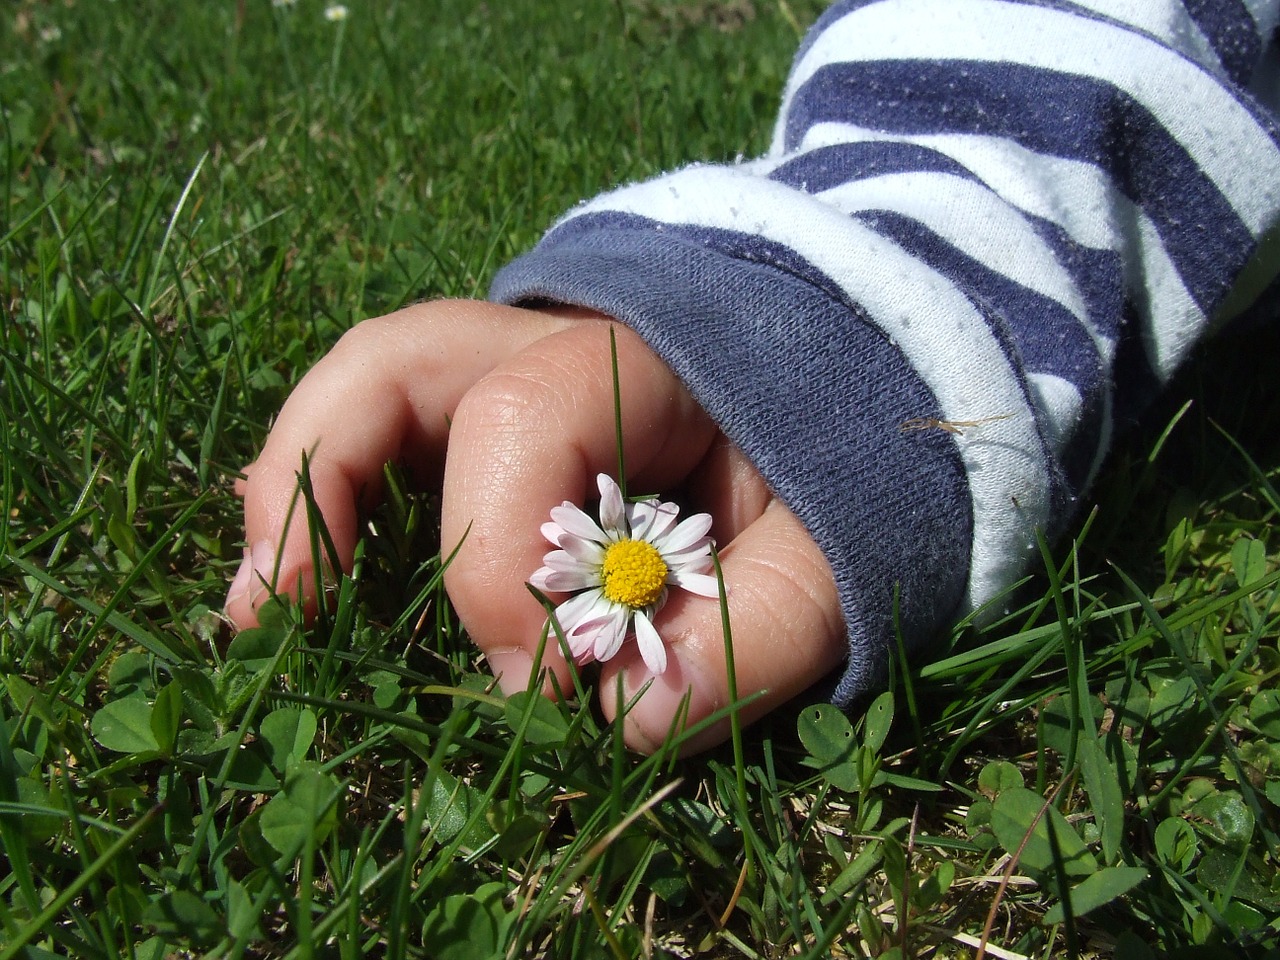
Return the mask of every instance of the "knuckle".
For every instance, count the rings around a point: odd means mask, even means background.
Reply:
[[[387,343],[396,341],[403,333],[403,319],[398,313],[361,320],[342,334],[328,356],[349,359],[378,353],[385,349]]]
[[[538,377],[514,371],[495,371],[479,379],[460,400],[454,415],[454,429],[502,430],[509,431],[543,423],[546,418],[551,385]]]
[[[777,643],[794,648],[809,648],[817,637],[828,643],[836,642],[844,633],[843,617],[832,573],[816,546],[797,545],[782,545],[767,557],[753,557],[747,563],[756,570],[749,579],[769,586],[753,599],[761,625],[771,633]]]

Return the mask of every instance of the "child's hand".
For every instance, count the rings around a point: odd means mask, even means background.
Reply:
[[[302,507],[286,527],[305,452],[315,495],[345,569],[350,566],[357,538],[358,510],[376,501],[384,463],[402,461],[422,483],[442,483],[442,550],[446,556],[466,537],[444,580],[459,616],[508,693],[525,688],[546,615],[524,586],[548,548],[539,531],[553,505],[593,499],[597,473],[616,473],[613,385],[607,317],[566,310],[531,311],[480,302],[448,301],[420,305],[358,325],[294,389],[245,481],[236,488],[245,500],[247,556],[229,591],[226,611],[237,628],[252,626],[278,563],[278,589],[314,604],[310,540]],[[767,691],[744,712],[754,719],[822,677],[839,663],[846,649],[838,596],[825,558],[792,513],[772,496],[756,471],[722,435],[667,367],[626,326],[611,324],[616,330],[628,485],[637,494],[682,489],[690,506],[712,513],[729,595],[739,694]],[[728,697],[719,603],[676,590],[655,621],[668,649],[669,665],[626,719],[626,740],[634,749],[651,750],[664,739],[684,693],[692,686],[689,724],[726,704]],[[619,672],[628,698],[651,678],[632,643],[602,668],[602,709],[612,718]],[[569,668],[552,638],[542,661],[569,690]],[[728,735],[724,722],[694,745],[707,747]]]

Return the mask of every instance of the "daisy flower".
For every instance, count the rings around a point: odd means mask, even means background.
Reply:
[[[613,658],[629,635],[634,635],[645,664],[655,676],[666,669],[667,653],[651,619],[666,601],[670,585],[704,597],[719,598],[719,587],[712,571],[710,514],[696,514],[677,524],[678,505],[653,498],[627,504],[616,481],[603,473],[596,478],[600,494],[599,523],[569,500],[551,510],[551,521],[542,525],[541,532],[558,549],[548,552],[529,582],[541,591],[575,594],[556,608],[555,614],[574,660],[580,665]]]

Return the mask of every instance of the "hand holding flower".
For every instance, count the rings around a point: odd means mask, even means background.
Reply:
[[[349,568],[357,539],[359,511],[376,501],[384,462],[399,460],[425,485],[442,485],[442,550],[459,549],[445,582],[460,618],[508,693],[527,687],[546,616],[524,585],[545,554],[544,525],[561,549],[591,560],[596,553],[582,542],[563,540],[585,518],[606,538],[623,528],[667,552],[679,584],[701,589],[672,592],[664,606],[637,594],[623,599],[638,633],[650,623],[663,639],[630,645],[617,636],[617,610],[562,608],[561,624],[578,613],[574,658],[603,660],[600,683],[609,691],[620,676],[627,699],[652,682],[625,722],[627,743],[651,751],[665,736],[685,694],[690,693],[688,722],[695,723],[728,702],[720,608],[700,567],[685,554],[684,534],[695,554],[709,533],[721,543],[740,693],[767,691],[744,712],[749,721],[833,670],[845,652],[844,629],[834,583],[823,556],[794,516],[773,497],[753,467],[722,435],[667,367],[629,329],[578,310],[521,310],[486,303],[440,302],[416,306],[357,326],[296,386],[239,490],[245,499],[247,558],[228,596],[227,613],[238,628],[253,625],[270,583],[308,603],[312,553],[305,522],[288,523],[304,452],[315,496],[344,568]],[[670,530],[667,508],[632,505],[620,522],[613,499],[601,525],[575,508],[597,495],[597,475],[617,469],[609,327],[616,328],[628,485],[647,492],[680,489],[689,503],[715,517],[711,531],[693,518]],[[542,661],[562,689],[570,689],[569,666],[556,645],[548,645]],[[704,733],[692,748],[709,746],[727,735],[727,724]],[[577,590],[578,580],[541,580],[547,591]],[[617,697],[603,695],[601,708],[611,718]]]

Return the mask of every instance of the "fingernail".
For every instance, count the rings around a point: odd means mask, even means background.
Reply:
[[[680,662],[678,656],[672,656],[663,675],[655,676],[642,666],[626,675],[625,688],[628,699],[633,698],[646,683],[650,685],[628,716],[625,726],[625,738],[629,746],[647,753],[655,752],[666,738],[672,721],[679,713],[685,717],[684,727],[695,725],[719,707],[712,695],[712,688],[693,667]],[[720,722],[686,742],[680,752],[684,754],[696,752],[723,740],[727,720]],[[683,709],[686,696],[688,700],[687,712]]]
[[[251,606],[266,589],[264,582],[270,583],[274,571],[275,559],[275,551],[273,545],[268,540],[258,540],[251,549],[246,548],[242,562],[229,587],[225,605],[229,607],[248,595]]]
[[[506,697],[515,693],[527,689],[532,671],[533,661],[529,653],[521,647],[487,653],[487,659],[491,670],[497,678],[499,686]]]
[[[252,572],[252,565],[250,557],[250,552],[247,547],[244,551],[244,557],[229,587],[223,608],[228,608],[233,604],[237,602],[247,593]]]

